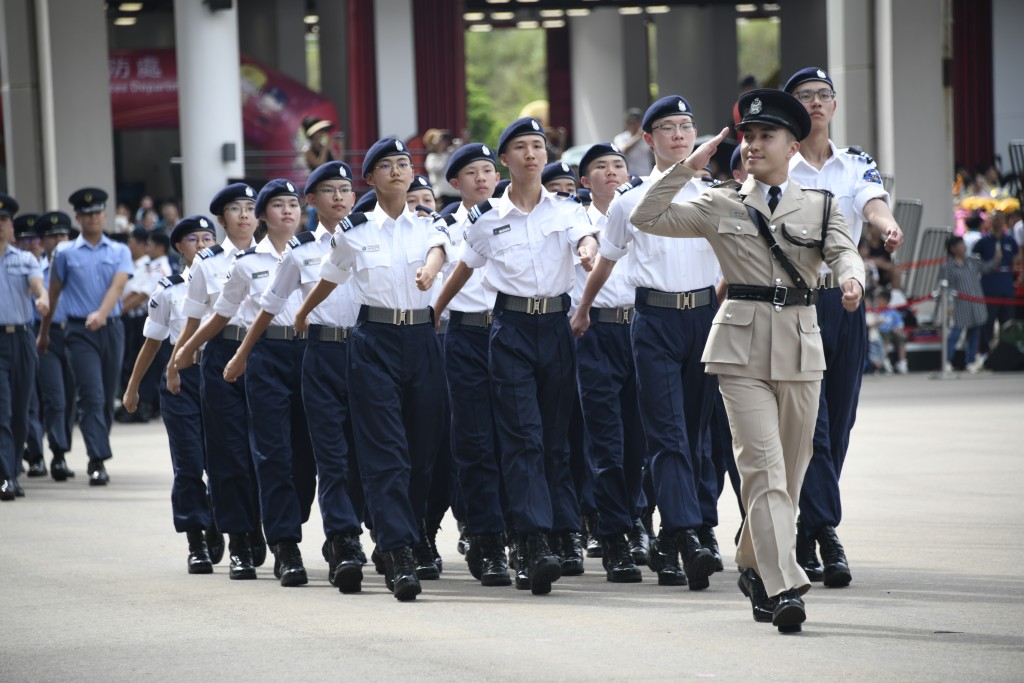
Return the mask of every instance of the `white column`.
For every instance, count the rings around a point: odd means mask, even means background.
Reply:
[[[320,21],[319,26],[320,72],[321,94],[333,102],[339,114],[338,130],[348,132],[348,41],[347,36],[348,26],[346,0],[320,0],[317,5]]]
[[[828,63],[826,67],[831,75],[837,93],[838,109],[831,126],[831,136],[840,146],[857,145],[877,158],[881,158],[876,136],[876,113],[875,24],[872,19],[872,0],[828,0],[827,7]],[[882,172],[890,172],[891,168],[880,163]],[[819,66],[812,62],[796,67]],[[791,72],[782,77],[788,79]]]
[[[208,214],[209,201],[231,178],[244,176],[244,146],[242,125],[237,17],[235,9],[211,12],[205,4],[192,0],[175,0],[176,49],[182,165],[183,215]],[[234,160],[224,160],[223,154],[225,144],[234,145]]]
[[[617,10],[613,8],[596,8],[589,16],[569,19],[573,95],[573,131],[576,144],[608,142],[623,129],[623,114],[626,108],[623,32]]]
[[[8,0],[0,4],[0,90],[3,94],[4,141],[6,152],[7,192],[17,198],[24,211],[44,211],[48,208],[44,193],[38,84],[37,77],[32,0]]]
[[[418,126],[417,97],[414,47],[413,13],[411,0],[375,0],[374,7],[375,24],[374,29],[377,84],[378,128],[380,137],[394,137],[403,140],[419,133]]]
[[[1024,4],[1016,0],[992,0],[993,93],[994,135],[995,153],[1002,156],[1002,168],[1004,173],[1010,173],[1012,169],[1008,155],[1009,141],[1024,139],[1024,90],[1021,86],[1021,66],[1024,62],[1024,45],[1020,38],[1020,29],[1024,24]]]

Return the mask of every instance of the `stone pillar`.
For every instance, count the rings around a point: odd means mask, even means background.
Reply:
[[[191,0],[175,0],[176,47],[182,166],[183,215],[208,214],[209,201],[230,179],[244,176],[244,146],[242,124],[237,13],[236,9],[212,11],[205,4]]]
[[[377,85],[378,128],[381,137],[394,137],[403,140],[423,132],[418,130],[418,117],[416,101],[416,75],[414,51],[413,13],[411,0],[375,0],[374,11],[376,19],[374,27]]]
[[[240,36],[240,49],[248,56],[270,66],[303,85],[307,83],[305,52],[305,26],[304,21],[305,3],[294,0],[236,0],[238,22],[238,32]],[[192,4],[205,4],[198,0]]]
[[[32,0],[8,0],[0,4],[0,88],[2,92],[4,141],[6,152],[6,192],[16,197],[24,211],[42,212],[53,208],[46,201],[43,173],[38,79],[37,75],[34,12]]]
[[[320,19],[318,36],[320,55],[320,70],[321,94],[334,104],[339,114],[338,130],[347,133],[349,104],[348,85],[347,36],[348,29],[346,0],[319,0],[317,7]]]
[[[828,37],[828,65],[809,62],[784,73],[786,78],[798,69],[810,66],[820,66],[827,68],[833,80],[837,96],[838,108],[831,127],[831,137],[840,146],[857,145],[877,158],[881,154],[876,135],[876,90],[874,0],[828,0],[827,5],[828,27],[826,33]],[[879,166],[883,172],[892,172],[889,168]]]
[[[617,10],[613,8],[595,8],[589,16],[569,18],[573,96],[573,116],[572,127],[576,144],[587,144],[597,142],[608,142],[623,129],[623,113],[626,109],[625,88],[627,77],[624,60],[623,30]]]
[[[622,62],[625,75],[625,107],[638,107],[644,110],[651,103],[650,92],[651,77],[650,68],[650,47],[648,37],[648,19],[640,14],[620,17],[622,32]],[[622,118],[620,113],[619,129],[623,128]]]
[[[1020,66],[1024,61],[1024,49],[1019,34],[1024,22],[1024,4],[1014,0],[992,0],[993,94],[995,153],[1001,155],[1003,174],[1009,174],[1012,170],[1008,150],[1010,141],[1024,139],[1024,90],[1020,86]]]
[[[833,26],[828,20],[837,13],[833,10],[834,0],[827,0],[828,15],[826,11],[826,3],[821,0],[787,0],[781,4],[780,19],[780,66],[778,87],[783,87],[787,79],[797,70],[811,66],[829,68],[828,62],[832,45],[835,37],[829,29]],[[850,4],[860,5],[869,0],[850,0]],[[844,30],[843,24],[836,24],[837,29]],[[839,0],[839,5],[843,5],[843,0]]]

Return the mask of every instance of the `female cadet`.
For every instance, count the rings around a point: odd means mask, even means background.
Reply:
[[[204,531],[210,527],[211,513],[206,484],[203,480],[206,458],[203,438],[199,367],[189,367],[178,374],[180,389],[176,395],[167,390],[166,376],[162,379],[160,389],[160,408],[167,433],[174,475],[171,494],[172,512],[175,530],[186,535],[189,547],[187,569],[189,574],[209,574],[220,557],[212,558]],[[183,274],[162,278],[150,300],[143,332],[145,339],[137,357],[123,397],[123,404],[128,413],[136,413],[139,401],[139,385],[160,350],[162,342],[170,337],[172,344],[176,343],[185,320],[182,306],[187,290],[186,277],[198,251],[214,245],[216,236],[212,221],[202,215],[184,218],[174,227],[170,239],[174,248],[183,258],[187,267]]]
[[[443,384],[442,364],[430,307],[431,285],[444,259],[445,234],[430,227],[430,219],[416,217],[405,202],[413,176],[411,158],[403,143],[390,137],[374,143],[363,160],[364,179],[376,190],[377,205],[370,214],[355,213],[344,219],[333,237],[331,257],[321,265],[321,280],[310,292],[296,316],[296,326],[304,331],[308,314],[339,284],[353,279],[352,295],[359,306],[358,321],[348,340],[348,380],[350,394],[360,399],[350,404],[356,452],[378,548],[384,553],[386,584],[398,600],[412,600],[421,590],[411,547],[421,539],[421,521],[425,513],[430,474],[441,436],[442,403],[434,394]]]
[[[243,383],[231,384],[225,382],[222,375],[224,367],[235,351],[245,332],[240,316],[235,316],[217,336],[209,340],[202,356],[200,384],[208,474],[214,517],[218,528],[229,535],[229,578],[233,580],[251,580],[256,578],[256,568],[265,561],[266,547],[260,525],[257,488],[250,443],[248,414]],[[254,213],[256,192],[245,183],[235,183],[216,193],[209,208],[227,234],[222,243],[198,252],[189,273],[187,294],[181,309],[187,318],[167,369],[166,382],[170,393],[178,393],[180,386],[179,371],[195,363],[194,353],[178,355],[204,319],[209,317],[225,283],[235,255],[255,244],[253,237],[257,222]]]

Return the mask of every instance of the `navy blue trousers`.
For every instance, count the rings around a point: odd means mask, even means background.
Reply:
[[[716,478],[717,495],[719,499],[725,488],[725,481],[728,476],[731,487],[735,493],[741,516],[746,517],[740,493],[741,482],[734,455],[731,430],[721,393],[717,391],[714,394],[714,401],[710,431],[710,437],[712,449],[712,456]]]
[[[54,323],[50,328],[48,349],[46,353],[39,356],[37,385],[40,399],[42,424],[51,452],[61,455],[71,450],[73,429],[75,420],[75,385],[66,347],[65,328]]]
[[[37,355],[30,327],[10,334],[0,332],[0,462],[0,475],[7,479],[17,479],[23,445],[26,441],[28,432],[28,405],[36,375]]]
[[[638,514],[637,504],[642,495],[643,466],[647,458],[647,444],[640,416],[635,367],[632,355],[629,326],[624,324],[597,322],[592,315],[590,328],[577,342],[577,359],[579,392],[589,439],[589,463],[593,476],[598,519],[597,533],[602,536],[626,533],[631,529],[633,520]]]
[[[426,513],[431,471],[442,434],[443,404],[436,393],[443,390],[444,376],[436,333],[431,324],[402,326],[360,321],[349,338],[348,387],[353,400],[350,405],[356,449],[367,504],[379,549],[389,551],[415,544],[420,539],[420,523]]]
[[[301,542],[301,525],[309,518],[316,491],[316,466],[301,391],[303,358],[306,348],[305,340],[273,340],[261,338],[255,345],[249,357],[246,372],[246,393],[253,439],[253,456],[259,489],[259,498],[265,535],[269,545],[285,542]],[[317,427],[334,429],[334,425],[320,425]]]
[[[802,487],[799,506],[804,532],[812,537],[823,526],[838,526],[842,516],[839,481],[849,444],[850,434],[855,422],[867,345],[867,332],[864,306],[849,314],[842,306],[842,292],[839,288],[821,289],[817,306],[818,320],[825,354],[826,368],[821,384],[818,413],[813,442],[813,453]]]
[[[224,367],[238,349],[239,343],[218,336],[207,343],[201,366],[201,390],[208,475],[215,522],[220,531],[231,534],[243,534],[257,529],[260,521],[257,485],[252,454],[252,446],[245,392],[246,380],[244,375],[231,384],[222,379]]]
[[[66,330],[66,346],[75,380],[80,428],[89,458],[104,460],[112,457],[109,436],[113,422],[114,398],[119,385],[120,373],[124,350],[124,335],[121,320],[117,318],[108,318],[106,324],[95,331],[87,331],[83,322],[69,320]]]
[[[36,380],[30,388],[30,393],[27,405],[26,442],[23,446],[23,457],[27,462],[32,463],[42,460],[43,456],[42,445],[44,432],[41,420],[41,409],[38,386],[38,361],[36,367]]]
[[[631,327],[631,337],[637,376],[641,415],[651,454],[651,476],[663,530],[671,532],[681,528],[694,528],[713,521],[706,518],[716,514],[717,499],[714,469],[710,454],[709,427],[714,393],[717,389],[717,379],[706,374],[701,359],[716,308],[712,305],[684,311],[654,307],[638,303]]]
[[[598,514],[596,499],[594,473],[589,462],[589,452],[591,445],[591,441],[584,418],[583,409],[577,384],[574,384],[574,393],[568,435],[568,442],[570,457],[569,463],[573,486],[577,494],[578,503],[581,514],[589,516]],[[579,531],[577,529],[555,531]]]
[[[202,531],[210,526],[211,512],[208,492],[203,477],[206,464],[203,430],[203,418],[200,389],[200,367],[193,366],[180,372],[180,392],[176,395],[168,392],[165,375],[160,382],[160,410],[168,437],[173,473],[171,503],[174,528],[178,532]]]
[[[470,535],[496,535],[506,531],[502,501],[504,496],[499,447],[495,425],[488,366],[489,332],[487,328],[461,325],[461,312],[452,312],[444,343],[445,365],[451,410],[451,444],[452,464],[457,476],[465,508],[465,521]]]
[[[302,364],[302,395],[318,477],[318,498],[325,536],[360,533],[360,514],[364,505],[362,487],[356,462],[349,407],[349,396],[346,375],[348,352],[347,342],[319,342],[319,325],[312,325]]]
[[[580,528],[580,513],[569,464],[568,429],[575,389],[575,345],[567,317],[564,313],[533,315],[502,310],[496,313],[490,332],[489,365],[496,424],[501,444],[501,455],[506,491],[514,525],[520,533],[529,534],[552,531],[574,531]]]

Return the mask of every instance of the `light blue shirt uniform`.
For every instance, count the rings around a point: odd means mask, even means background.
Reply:
[[[7,244],[2,257],[2,269],[0,269],[0,325],[19,325],[32,323],[34,311],[33,298],[29,289],[29,281],[33,278],[43,278],[40,265],[36,258],[30,253]]]
[[[73,318],[84,318],[99,308],[115,274],[123,272],[130,276],[134,270],[130,252],[127,246],[114,242],[104,235],[96,246],[91,245],[82,235],[72,242],[70,247],[58,250],[55,255],[51,276],[56,276],[63,284],[60,301],[66,315]],[[118,301],[110,312],[111,317],[119,316],[122,307]]]

